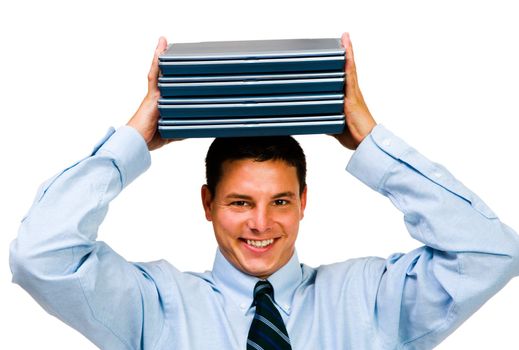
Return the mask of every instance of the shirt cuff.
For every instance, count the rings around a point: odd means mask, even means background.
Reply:
[[[93,154],[107,156],[113,159],[121,175],[121,179],[123,188],[132,182],[136,178],[150,167],[151,163],[150,153],[144,140],[140,134],[133,128],[129,126],[122,126],[115,131],[112,127],[104,138],[94,149]]]
[[[399,163],[398,159],[404,154],[410,151],[411,147],[380,124],[378,124],[373,129],[369,135],[364,138],[352,156],[346,168],[347,171],[374,190],[382,193],[382,187],[384,183],[386,175],[391,167]]]

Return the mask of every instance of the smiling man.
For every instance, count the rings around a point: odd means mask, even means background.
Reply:
[[[66,169],[43,184],[11,247],[10,262],[14,281],[22,286],[49,312],[78,330],[102,349],[361,349],[429,349],[437,345],[519,272],[519,239],[515,232],[500,221],[491,209],[444,168],[430,161],[375,121],[368,110],[358,86],[352,47],[347,34],[342,39],[346,52],[345,131],[335,138],[346,148],[355,150],[347,166],[348,171],[372,189],[388,197],[403,214],[406,228],[423,246],[405,254],[394,254],[386,259],[375,257],[349,260],[313,268],[299,262],[295,246],[300,222],[304,214],[307,198],[305,156],[298,143],[290,136],[216,139],[209,148],[206,160],[207,184],[202,186],[201,195],[206,219],[212,222],[218,247],[212,271],[201,273],[183,273],[167,262],[133,263],[127,261],[96,237],[98,228],[107,212],[110,201],[150,165],[150,151],[170,143],[157,133],[158,111],[158,56],[166,47],[165,39],[160,38],[149,76],[148,94],[127,126],[111,131],[87,158]]]
[[[202,187],[202,200],[207,220],[212,221],[219,249],[228,261],[241,271],[247,274],[265,279],[285,265],[293,255],[300,221],[303,217],[306,201],[306,163],[303,151],[295,140],[289,137],[271,137],[269,138],[236,138],[215,140],[208,151],[206,162],[206,175],[208,184]]]

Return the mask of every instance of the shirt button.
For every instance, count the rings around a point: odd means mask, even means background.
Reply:
[[[241,303],[239,307],[241,308],[239,309],[245,310],[247,306],[245,303]]]
[[[436,173],[435,171],[433,175],[437,178],[438,178],[442,177],[442,173],[437,171]]]
[[[393,141],[389,138],[387,138],[383,140],[383,145],[388,147],[391,146],[392,142]]]

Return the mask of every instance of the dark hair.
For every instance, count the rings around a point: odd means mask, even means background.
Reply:
[[[217,138],[213,141],[208,150],[205,162],[206,166],[206,180],[209,191],[214,196],[216,187],[222,176],[222,164],[226,161],[249,159],[256,161],[281,160],[296,168],[299,185],[300,195],[306,186],[306,162],[304,153],[298,142],[292,136],[271,136],[269,137],[243,137]]]

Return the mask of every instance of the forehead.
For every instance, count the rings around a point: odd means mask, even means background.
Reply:
[[[252,159],[242,159],[238,160],[226,161],[222,164],[220,181],[217,186],[217,192],[221,191],[226,192],[246,191],[251,192],[274,192],[293,191],[295,194],[299,192],[299,184],[296,167],[290,165],[282,160],[278,160],[256,161]]]

